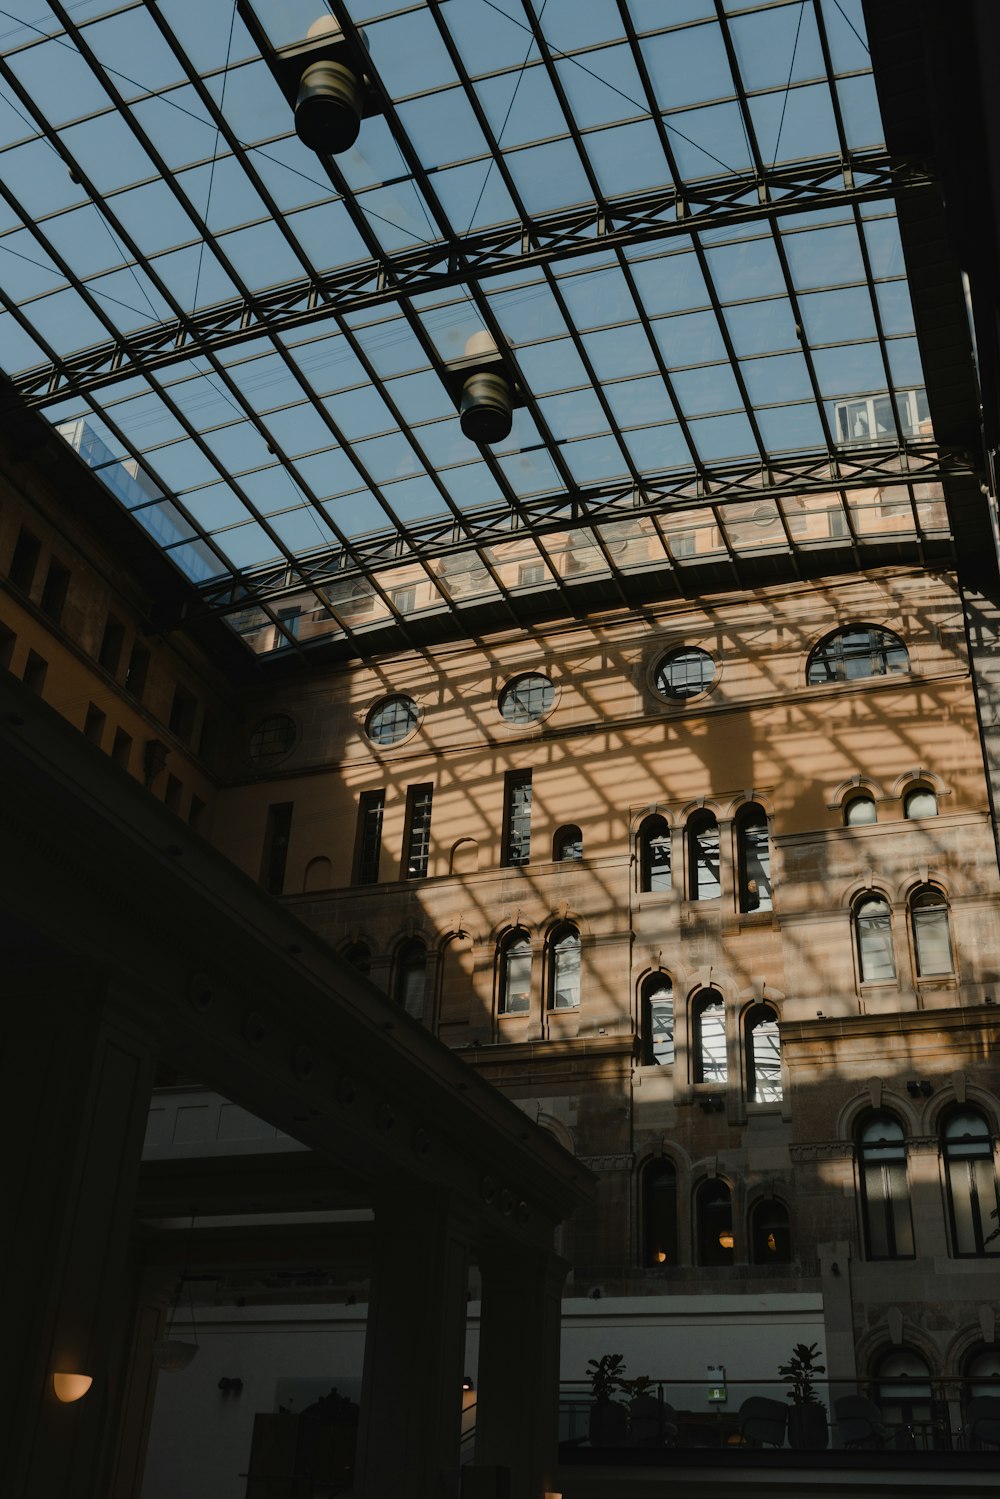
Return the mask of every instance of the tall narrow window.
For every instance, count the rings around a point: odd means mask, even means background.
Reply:
[[[758,1103],[773,1103],[782,1100],[782,1086],[778,1018],[774,1010],[765,1003],[753,1006],[747,1013],[745,1023],[747,1084],[749,1098]]]
[[[925,886],[912,894],[909,904],[917,977],[924,977],[951,974],[954,968],[949,929],[948,906],[943,894],[933,886]]]
[[[737,832],[739,871],[739,899],[741,912],[766,911],[772,909],[772,892],[769,838],[767,818],[763,808],[754,803],[741,809],[737,822]]]
[[[283,893],[293,807],[292,803],[270,805],[268,811],[262,865],[261,882],[269,893],[279,895]]]
[[[26,688],[38,694],[43,692],[47,671],[48,662],[34,651],[29,649],[23,672],[22,680]]]
[[[112,675],[117,673],[124,642],[124,626],[115,616],[109,615],[106,622],[98,657],[99,664]]]
[[[896,972],[892,938],[890,907],[883,897],[867,894],[855,904],[854,915],[860,978],[862,982],[876,982],[896,979]]]
[[[377,883],[379,879],[381,850],[382,827],[385,799],[385,791],[380,789],[363,793],[360,800],[355,865],[355,884],[364,885]]]
[[[705,990],[694,999],[692,1010],[692,1059],[693,1081],[697,1083],[726,1083],[728,1076],[724,1004],[717,991]]]
[[[719,829],[715,816],[709,811],[703,810],[693,814],[688,823],[689,885],[690,899],[695,901],[718,899],[721,894],[719,856]]]
[[[124,683],[126,691],[138,701],[142,700],[145,690],[150,660],[150,652],[136,641],[132,649]]]
[[[100,745],[103,735],[106,722],[106,714],[92,702],[87,709],[83,730],[85,737],[95,744]]]
[[[658,973],[649,976],[643,984],[641,1003],[642,1012],[641,1021],[642,1058],[645,1065],[672,1065],[675,1058],[674,1019],[674,1003],[671,979],[666,974]]]
[[[718,1178],[702,1181],[695,1194],[697,1264],[705,1266],[732,1265],[734,1256],[734,1238],[731,1193],[728,1184]]]
[[[505,940],[501,951],[499,1009],[502,1014],[525,1013],[530,1009],[532,944],[524,931],[513,931]]]
[[[424,878],[428,871],[433,788],[431,784],[409,787],[407,797],[404,879]]]
[[[426,984],[427,949],[418,938],[404,944],[397,957],[395,997],[407,1014],[418,1020],[423,1018]]]
[[[945,1126],[943,1140],[954,1254],[960,1257],[1000,1256],[1000,1205],[998,1201],[992,1142],[987,1121],[977,1112],[969,1108],[950,1115]]]
[[[508,866],[516,866],[528,864],[530,856],[530,844],[532,789],[531,771],[507,772],[505,780],[505,805],[503,863]]]
[[[30,591],[40,555],[40,541],[29,532],[23,529],[19,532],[9,571],[9,580],[26,594]]]
[[[182,687],[178,685],[174,691],[169,718],[169,729],[186,743],[190,743],[193,733],[197,707],[196,698]]]
[[[750,1221],[750,1235],[752,1262],[758,1264],[785,1264],[791,1261],[791,1249],[788,1208],[779,1200],[772,1198],[759,1201],[752,1211]]]
[[[644,1168],[641,1179],[643,1224],[643,1261],[648,1267],[673,1266],[679,1263],[677,1217],[677,1174],[674,1164],[666,1158],[658,1158],[648,1163]]]
[[[669,826],[663,817],[657,815],[647,818],[642,824],[639,835],[640,855],[640,888],[642,892],[654,893],[671,890],[671,839]]]
[[[67,594],[70,577],[68,569],[53,559],[47,572],[41,598],[41,609],[56,625],[61,622]]]
[[[873,1259],[912,1258],[915,1254],[907,1175],[907,1160],[902,1127],[895,1118],[883,1112],[868,1117],[861,1130],[859,1140],[862,1193],[862,1210],[866,1258]]]
[[[573,927],[563,927],[554,934],[550,948],[550,984],[549,1005],[550,1009],[565,1009],[578,1007],[580,1002],[580,966],[581,947],[579,934]]]

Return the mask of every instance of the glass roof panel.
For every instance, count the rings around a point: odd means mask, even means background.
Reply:
[[[571,593],[576,575],[611,583],[610,568],[696,570],[704,560],[842,543],[848,525],[842,496],[793,505],[795,476],[829,472],[829,445],[848,460],[860,535],[898,537],[871,496],[866,453],[933,444],[894,205],[881,185],[886,164],[860,0],[670,0],[468,0],[448,5],[350,0],[345,46],[377,83],[354,144],[339,156],[317,154],[296,137],[292,106],[305,53],[298,50],[317,15],[316,0],[237,0],[236,11],[177,0],[106,8],[90,0],[41,23],[31,6],[0,37],[9,79],[0,115],[0,365],[197,587],[241,569],[232,624],[254,650],[276,648],[270,600],[301,610],[302,640],[341,631],[321,595],[306,587],[288,603],[294,557],[308,554],[351,630],[389,627],[393,616],[379,594],[414,588],[412,612],[450,610],[457,630],[466,599]],[[462,433],[457,410],[470,337],[494,340],[504,379],[516,383],[510,436],[484,450]],[[778,476],[766,521],[745,518],[770,466]],[[587,520],[589,505],[615,540],[608,563]],[[498,561],[498,585],[474,552],[477,537]],[[611,521],[635,490],[649,510]],[[533,541],[535,518],[568,528]],[[726,492],[723,525],[704,507]],[[933,495],[920,526],[942,525]]]

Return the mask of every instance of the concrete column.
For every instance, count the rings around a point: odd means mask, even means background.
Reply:
[[[412,1193],[402,1189],[376,1204],[376,1226],[371,1295],[368,1314],[354,1486],[355,1499],[433,1499],[457,1491],[468,1290],[469,1234],[446,1202],[428,1193]]]
[[[510,1473],[510,1499],[542,1499],[557,1461],[561,1302],[561,1290],[569,1265],[552,1253],[505,1245],[482,1246],[479,1257],[482,1285],[477,1411],[476,1466],[508,1468]]]
[[[824,1351],[831,1408],[829,1414],[832,1447],[840,1445],[835,1416],[836,1401],[843,1396],[857,1392],[854,1326],[851,1273],[852,1269],[851,1246],[848,1240],[817,1245],[823,1300],[825,1332]]]
[[[0,1309],[7,1355],[0,1363],[0,1409],[9,1425],[4,1450],[5,1492],[18,1499],[57,1494],[62,1499],[94,1499],[106,1495],[122,1397],[121,1322],[133,1204],[153,1075],[153,1049],[112,1006],[102,983],[70,964],[57,968],[51,961],[4,974],[6,995],[0,1027],[0,1114],[3,1142],[3,1197],[9,1232],[0,1239]],[[53,1391],[53,1372],[82,1373],[94,1378],[89,1392],[76,1404],[60,1404]]]

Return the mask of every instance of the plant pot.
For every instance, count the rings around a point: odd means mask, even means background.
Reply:
[[[612,1447],[625,1447],[628,1439],[628,1409],[620,1403],[605,1400],[595,1402],[591,1409],[589,1423],[590,1446],[607,1448]]]
[[[644,1394],[631,1399],[629,1410],[629,1438],[632,1446],[647,1447],[662,1445],[661,1414],[659,1402],[655,1396]]]
[[[827,1410],[825,1406],[817,1402],[811,1402],[806,1404],[794,1405],[788,1412],[788,1438],[790,1447],[797,1450],[824,1450],[828,1444]]]

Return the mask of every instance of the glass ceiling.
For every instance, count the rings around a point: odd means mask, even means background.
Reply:
[[[364,652],[366,631],[435,611],[461,623],[470,603],[497,601],[516,623],[520,596],[548,591],[569,610],[594,581],[625,602],[630,578],[695,569],[706,560],[849,547],[856,559],[876,540],[919,545],[948,531],[893,200],[921,183],[887,158],[859,0],[429,0],[392,6],[373,0],[157,0],[157,4],[0,0],[0,363],[18,390],[47,417],[202,595],[260,653],[339,635]],[[276,73],[279,54],[331,12],[354,43],[362,25],[376,107],[345,154],[322,157],[301,143]],[[480,449],[463,435],[445,373],[483,329],[506,351],[522,397],[508,440]]]

